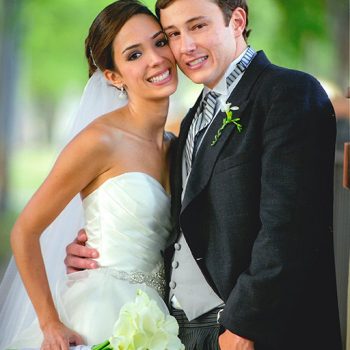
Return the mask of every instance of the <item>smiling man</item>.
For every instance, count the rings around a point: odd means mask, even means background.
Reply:
[[[157,0],[156,10],[169,40],[169,45],[182,72],[195,83],[203,84],[204,88],[196,103],[182,122],[177,151],[172,168],[172,212],[176,241],[172,249],[168,250],[170,299],[171,308],[180,325],[180,336],[188,349],[217,349],[219,341],[221,349],[270,350],[341,349],[336,291],[332,237],[332,199],[335,120],[332,105],[320,85],[312,76],[272,65],[262,51],[257,53],[247,45],[248,8],[245,0]]]

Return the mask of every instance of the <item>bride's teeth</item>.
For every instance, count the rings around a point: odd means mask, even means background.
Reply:
[[[150,78],[151,83],[160,82],[164,80],[170,75],[170,71],[168,69],[167,71],[160,75]]]
[[[193,66],[198,64],[206,60],[206,57],[201,57],[203,58],[200,58],[196,60],[189,63],[190,66]]]

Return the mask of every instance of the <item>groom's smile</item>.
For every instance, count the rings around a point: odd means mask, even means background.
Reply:
[[[204,56],[199,58],[193,59],[186,63],[189,67],[189,68],[194,69],[200,69],[208,58],[208,56]]]

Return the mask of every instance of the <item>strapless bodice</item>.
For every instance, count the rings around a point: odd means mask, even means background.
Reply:
[[[100,257],[96,259],[100,267],[113,267],[125,271],[136,271],[151,272],[162,258],[161,253],[164,249],[171,230],[170,211],[170,197],[158,181],[148,174],[140,172],[130,172],[110,178],[83,200],[86,223],[85,227],[88,237],[88,246],[95,248],[99,251]]]

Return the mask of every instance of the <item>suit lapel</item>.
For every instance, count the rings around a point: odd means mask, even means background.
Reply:
[[[201,146],[198,151],[189,177],[183,202],[181,212],[185,211],[188,206],[199,193],[204,189],[208,182],[212,173],[216,161],[221,151],[231,134],[237,133],[236,127],[232,124],[227,125],[217,143],[213,147],[211,144],[217,132],[221,126],[226,114],[220,111],[218,115],[216,116],[204,138]],[[239,110],[234,112],[234,117],[240,117],[243,128],[242,132],[244,133],[244,121],[246,117],[244,112],[249,103],[249,96],[252,89],[259,76],[270,63],[263,52],[259,51],[257,55],[249,66],[228,100],[234,106],[238,106]],[[181,197],[180,202],[181,205]]]
[[[178,220],[181,208],[182,182],[182,161],[184,148],[186,144],[186,140],[193,119],[195,115],[199,105],[202,99],[202,92],[197,99],[196,103],[194,105],[188,112],[181,124],[178,142],[175,158],[173,165],[174,165],[171,171],[171,175],[173,179],[172,202],[171,209],[172,207],[172,216],[177,227],[178,227]]]

